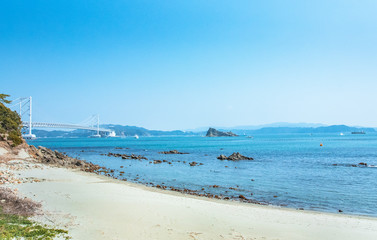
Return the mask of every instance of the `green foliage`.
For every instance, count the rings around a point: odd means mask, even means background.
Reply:
[[[21,144],[22,143],[22,139],[20,135],[14,130],[10,131],[12,132],[9,132],[8,139],[12,141],[13,142],[13,146],[16,146]]]
[[[29,239],[48,240],[53,239],[56,237],[62,237],[66,239],[70,239],[67,235],[68,232],[64,230],[51,228],[37,224],[31,221],[25,217],[14,215],[4,214],[0,208],[0,239],[8,240],[13,239]]]
[[[16,112],[12,111],[7,107],[3,104],[6,103],[10,103],[10,101],[6,99],[9,95],[5,94],[0,94],[0,133],[3,134],[8,134],[9,136],[8,135],[9,140],[13,141],[13,145],[16,146],[22,143],[21,130],[22,126],[22,122],[19,116]]]
[[[4,94],[0,94],[0,103],[7,104],[11,103],[11,101],[6,99],[7,98],[11,95]]]

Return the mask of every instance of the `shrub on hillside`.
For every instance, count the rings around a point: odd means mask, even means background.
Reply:
[[[4,134],[8,135],[8,140],[12,141],[14,146],[16,146],[22,143],[22,138],[21,134],[22,122],[19,116],[16,112],[11,110],[3,104],[6,103],[10,103],[10,101],[6,99],[6,98],[10,96],[5,94],[0,94],[0,134]]]

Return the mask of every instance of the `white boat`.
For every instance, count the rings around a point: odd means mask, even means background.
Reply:
[[[139,139],[139,137],[136,133],[134,136],[135,139]]]
[[[94,134],[96,135],[91,135],[90,138],[101,138],[101,135],[99,134]]]
[[[340,133],[340,136],[343,136],[344,134],[345,133]]]
[[[34,134],[25,134],[21,136],[26,140],[32,140],[36,139],[36,135]]]

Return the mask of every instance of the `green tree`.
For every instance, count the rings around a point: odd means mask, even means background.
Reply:
[[[11,96],[10,95],[4,94],[0,94],[0,103],[10,104],[11,102],[12,101],[5,99]]]
[[[0,134],[5,135],[7,136],[8,140],[11,140],[13,144],[11,145],[16,146],[22,143],[22,138],[21,134],[22,122],[19,116],[16,112],[11,110],[3,104],[7,104],[11,102],[12,101],[5,99],[10,96],[6,94],[0,94]]]

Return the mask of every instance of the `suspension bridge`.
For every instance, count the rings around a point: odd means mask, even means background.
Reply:
[[[116,135],[114,131],[110,129],[100,128],[100,124],[99,115],[93,115],[88,118],[82,122],[78,124],[55,123],[37,122],[32,121],[33,114],[32,113],[32,96],[26,97],[18,98],[12,101],[10,108],[15,110],[19,115],[22,121],[23,127],[27,129],[29,133],[27,133],[22,136],[26,139],[35,139],[36,135],[32,133],[32,128],[48,128],[71,129],[75,129],[90,130],[96,133],[90,137],[115,137]]]

